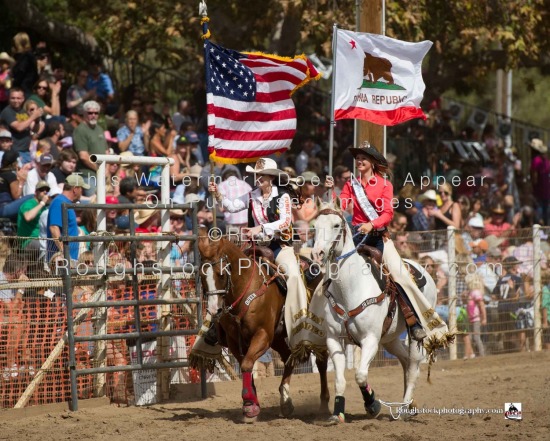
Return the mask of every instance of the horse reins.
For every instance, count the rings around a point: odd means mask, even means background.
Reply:
[[[336,215],[342,220],[342,224],[339,231],[337,237],[333,241],[329,250],[327,254],[327,261],[331,261],[335,250],[335,247],[341,239],[345,243],[347,231],[345,227],[345,219],[341,212],[330,208],[326,208],[318,212],[316,218],[322,215]]]
[[[328,288],[333,279],[327,279],[323,284],[323,293],[326,298],[333,309],[343,322],[349,339],[357,345],[360,345],[351,334],[349,330],[349,320],[360,314],[368,307],[372,305],[381,303],[388,295],[387,289],[382,292],[375,298],[368,298],[355,308],[348,312],[338,304],[332,295],[328,292]],[[316,217],[323,215],[334,215],[339,216],[343,223],[337,236],[333,241],[327,255],[327,261],[331,262],[337,243],[341,240],[343,231],[343,240],[345,244],[346,236],[345,220],[341,212],[330,208],[325,208],[318,213]],[[383,336],[391,324],[395,312],[395,308],[389,307],[388,315],[385,319],[383,329]],[[361,243],[350,252],[336,258],[337,262],[355,253],[360,245],[366,240],[367,236],[366,234]],[[393,295],[391,303],[393,306]],[[357,233],[354,237],[360,234],[362,233]]]
[[[257,291],[249,294],[244,303],[245,303],[244,307],[239,311],[238,318],[242,319],[248,310],[250,305],[253,300],[263,295],[267,289],[267,288],[275,279],[279,275],[277,273],[267,280],[264,278],[262,285]],[[247,293],[254,278],[250,277],[248,282],[242,292],[234,302],[229,306],[223,308],[223,312],[233,315],[231,311],[239,305]],[[226,288],[207,291],[204,294],[204,296],[220,295],[224,297],[230,292],[232,283],[231,282],[231,272],[228,273],[226,283]],[[213,267],[221,264],[225,261],[228,261],[228,256],[225,254],[215,262],[205,262]],[[257,265],[255,260],[251,258],[253,265],[253,270]],[[229,263],[229,267],[231,267],[231,263]]]

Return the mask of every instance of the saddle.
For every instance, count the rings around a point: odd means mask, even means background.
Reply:
[[[379,269],[382,268],[382,253],[376,248],[371,246],[365,245],[361,245],[357,250],[358,253],[364,257],[371,258],[374,264],[370,267],[375,271],[376,266],[379,274]],[[426,278],[422,272],[415,267],[411,265],[407,265],[409,271],[412,277],[419,289],[422,289],[426,284]],[[378,281],[382,279],[378,274],[374,274]]]
[[[275,281],[282,295],[286,297],[287,291],[287,287],[286,280],[283,275],[279,273],[277,267],[275,263],[275,259],[273,250],[265,246],[255,246],[243,250],[244,254],[251,259],[255,258],[255,259],[259,266],[262,262],[267,263],[267,271],[269,277],[278,274]]]
[[[252,258],[255,254],[256,261],[260,264],[260,259],[264,262],[268,264],[268,275],[272,276],[275,274],[280,274],[275,280],[283,295],[286,295],[287,289],[286,280],[283,275],[278,272],[273,251],[269,248],[264,246],[249,247],[243,251],[247,257]],[[306,280],[306,285],[316,279],[320,275],[312,272],[311,268],[314,263],[312,260],[302,255],[298,255],[301,270]]]
[[[396,307],[397,302],[401,310],[409,327],[415,325],[417,321],[416,315],[409,305],[406,299],[406,294],[401,286],[394,282],[389,275],[382,272],[383,268],[382,263],[382,253],[377,248],[365,245],[361,245],[357,251],[370,264],[372,273],[377,281],[383,293],[386,289],[387,284],[390,284],[390,306],[383,330],[384,333],[388,329]],[[407,265],[410,273],[418,288],[421,289],[426,285],[427,280],[423,273],[415,267],[411,265]]]

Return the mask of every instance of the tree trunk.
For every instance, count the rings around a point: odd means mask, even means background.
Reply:
[[[284,56],[294,56],[296,51],[297,44],[300,38],[300,33],[302,25],[301,22],[303,14],[303,5],[298,6],[293,2],[288,2],[286,9],[284,13],[284,17],[281,28],[280,39],[274,43],[273,51],[279,55]]]

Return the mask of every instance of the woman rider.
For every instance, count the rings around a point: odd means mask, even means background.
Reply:
[[[354,239],[356,245],[364,239],[364,244],[374,247],[382,252],[384,265],[400,288],[404,291],[403,296],[411,311],[405,313],[407,324],[411,329],[412,338],[421,342],[427,335],[419,322],[419,310],[414,310],[409,297],[424,299],[423,303],[427,303],[422,293],[412,279],[387,232],[387,227],[393,217],[393,186],[387,177],[388,165],[387,159],[366,141],[359,147],[353,147],[349,150],[354,157],[359,179],[353,176],[344,186],[340,194],[341,204],[344,211],[351,202],[353,209],[352,224],[354,235],[360,233]],[[429,305],[424,310],[429,311],[430,316],[426,318],[430,325],[445,325],[436,314],[433,319]],[[327,187],[332,185],[327,181]],[[416,318],[411,312],[416,312]]]
[[[285,303],[285,321],[291,349],[294,349],[299,342],[302,332],[298,330],[292,333],[304,319],[307,308],[307,292],[300,273],[300,268],[291,243],[292,237],[291,211],[292,205],[300,205],[301,199],[292,188],[280,185],[280,175],[287,175],[277,168],[276,162],[269,158],[261,158],[256,163],[254,168],[247,166],[246,171],[254,174],[256,187],[249,193],[232,200],[219,193],[216,185],[213,181],[209,185],[209,190],[224,209],[232,213],[248,209],[248,228],[242,230],[243,237],[251,240],[258,239],[270,241],[269,248],[273,250],[276,264],[286,273],[287,297]],[[283,182],[288,182],[288,176],[284,176]]]

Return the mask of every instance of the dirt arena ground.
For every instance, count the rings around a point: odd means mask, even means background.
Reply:
[[[417,406],[425,412],[406,421],[400,419],[392,422],[388,408],[384,408],[377,420],[366,420],[361,397],[353,379],[353,371],[348,371],[347,422],[335,427],[322,427],[316,423],[327,419],[318,415],[318,380],[315,374],[294,376],[292,384],[292,395],[296,408],[294,416],[290,420],[279,417],[277,388],[278,378],[265,379],[257,384],[262,410],[259,420],[254,424],[241,424],[240,382],[215,383],[213,395],[205,400],[194,398],[181,398],[169,403],[143,408],[113,406],[96,400],[92,406],[81,401],[78,412],[69,412],[65,406],[41,407],[29,409],[0,411],[0,439],[13,441],[84,440],[156,440],[212,440],[241,441],[245,440],[316,441],[342,439],[390,439],[398,441],[504,439],[508,441],[519,440],[550,440],[550,434],[550,351],[539,353],[513,354],[463,361],[437,363],[432,371],[432,385],[426,382],[426,366],[422,366],[422,377],[417,386],[416,395]],[[400,367],[374,368],[369,379],[380,398],[387,401],[399,401],[402,393],[402,376]],[[504,403],[522,403],[523,421],[506,420],[504,416]],[[472,409],[477,412],[495,410],[501,413],[477,413],[470,415],[443,413],[445,409],[456,412],[460,409]],[[330,375],[331,397],[333,394],[333,381]],[[442,414],[433,413],[434,408]]]

